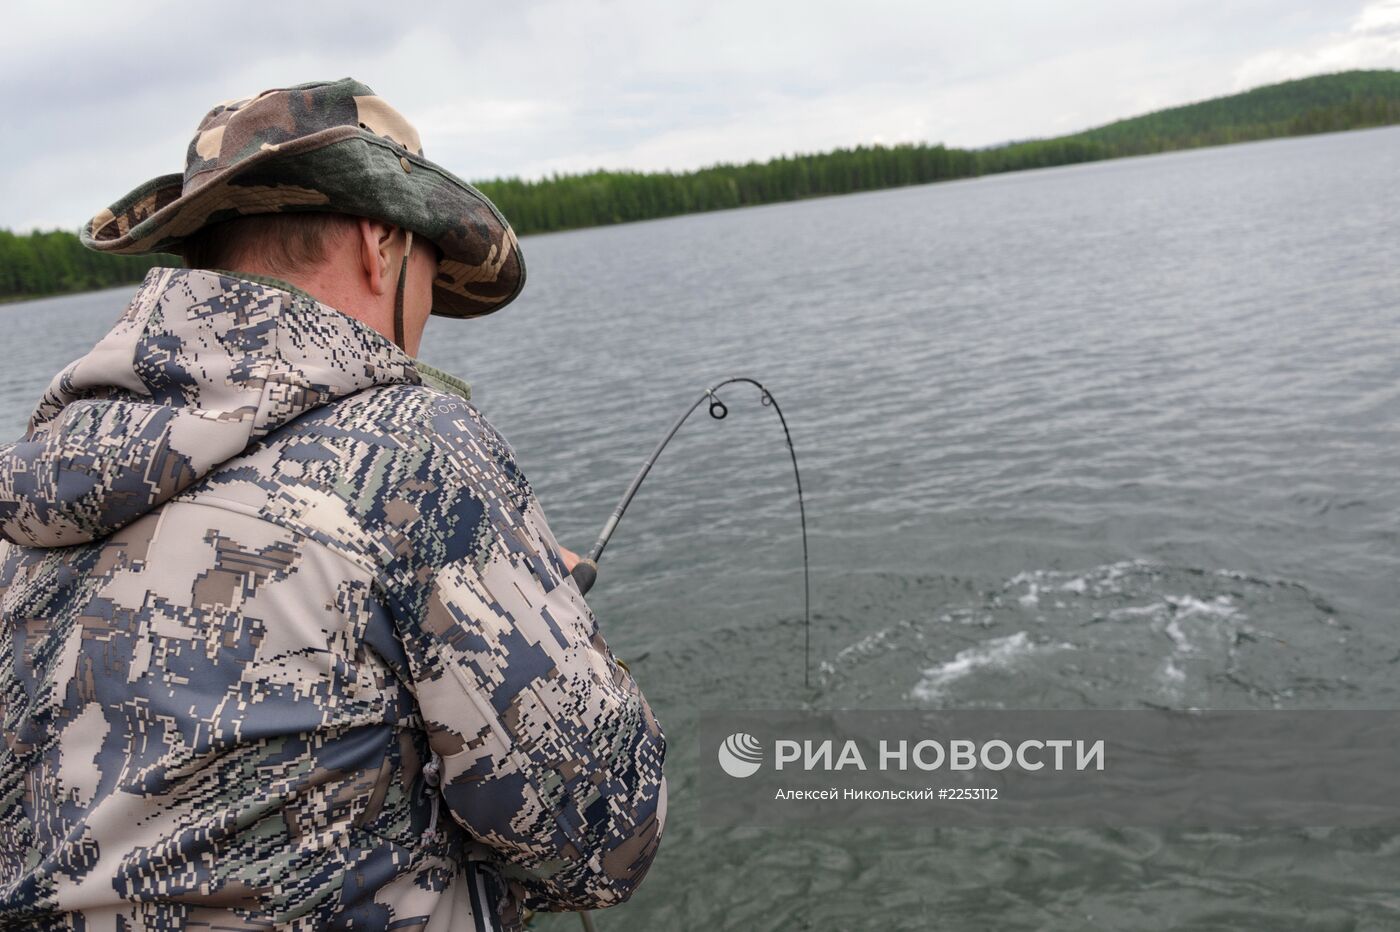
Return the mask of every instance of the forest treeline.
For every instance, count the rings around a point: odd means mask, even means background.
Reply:
[[[1400,123],[1400,70],[1348,72],[1296,80],[1124,120],[1076,134],[971,150],[924,144],[866,146],[737,165],[725,164],[685,173],[594,172],[580,175],[558,175],[538,181],[496,180],[477,184],[521,233],[533,233],[664,217],[680,214],[903,186],[1172,150]]]
[[[1291,81],[1131,118],[1075,134],[972,150],[925,144],[859,146],[820,154],[786,156],[763,162],[718,165],[695,171],[654,173],[601,171],[577,175],[556,175],[541,180],[499,179],[477,183],[522,235],[963,178],[1189,148],[1395,124],[1400,123],[1400,70],[1346,72]],[[148,267],[173,261],[168,257],[115,257],[82,249],[75,234],[59,231],[21,235],[0,231],[0,298],[77,291],[138,280]]]
[[[169,256],[117,256],[95,252],[82,246],[76,234],[65,231],[36,232],[22,236],[0,228],[0,300],[49,295],[98,289],[139,281],[150,267],[179,261]]]

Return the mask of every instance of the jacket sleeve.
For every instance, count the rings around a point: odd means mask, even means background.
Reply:
[[[454,820],[500,855],[504,875],[535,909],[595,909],[627,900],[655,856],[665,816],[664,736],[632,676],[615,661],[577,587],[565,578],[558,546],[507,445],[472,410],[468,424],[458,420],[451,458],[460,481],[445,483],[432,520],[415,535],[413,550],[430,555],[405,568],[408,597],[396,612],[415,693],[433,750],[441,757],[441,794]]]

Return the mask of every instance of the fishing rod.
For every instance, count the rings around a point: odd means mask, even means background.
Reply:
[[[577,564],[571,573],[581,593],[586,594],[597,580],[598,562],[625,512],[659,456],[689,417],[708,400],[710,416],[719,421],[728,415],[728,408],[715,392],[730,384],[745,383],[757,387],[761,393],[760,399],[763,406],[773,408],[780,420],[793,468],[801,522],[804,584],[804,684],[810,688],[810,579],[805,505],[796,455],[787,421],[773,395],[759,382],[751,378],[737,377],[724,380],[710,387],[680,416],[643,464],[604,526],[592,549]]]
[[[810,580],[805,505],[796,455],[787,421],[774,397],[759,381],[745,377],[736,377],[724,380],[710,387],[676,420],[667,433],[645,461],[604,526],[598,538],[586,556],[580,559],[570,574],[582,594],[586,594],[597,580],[598,562],[625,512],[659,456],[690,416],[708,399],[710,417],[722,421],[728,414],[728,408],[716,393],[722,387],[738,383],[750,384],[760,389],[762,406],[772,407],[779,418],[792,463],[798,499],[802,538],[804,586],[804,685],[810,687]],[[584,932],[596,932],[588,912],[578,912]]]

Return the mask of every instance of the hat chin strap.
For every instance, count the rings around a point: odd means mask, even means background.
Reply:
[[[404,321],[404,301],[409,257],[413,242],[413,234],[411,230],[405,230],[406,236],[406,243],[396,290],[394,320],[394,341],[397,346],[406,353]]]

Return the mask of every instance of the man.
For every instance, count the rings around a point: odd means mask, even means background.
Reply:
[[[214,107],[189,146],[185,174],[159,177],[92,219],[84,243],[107,252],[184,251],[189,269],[153,269],[111,332],[49,385],[24,439],[0,450],[0,715],[0,917],[7,928],[107,930],[399,929],[438,930],[519,928],[523,909],[594,909],[626,900],[654,858],[665,815],[664,738],[634,681],[612,656],[568,571],[575,558],[556,543],[510,448],[467,401],[465,387],[413,360],[428,313],[467,318],[496,311],[519,293],[525,272],[513,232],[483,195],[423,157],[416,131],[368,88],[348,79],[278,90]]]

